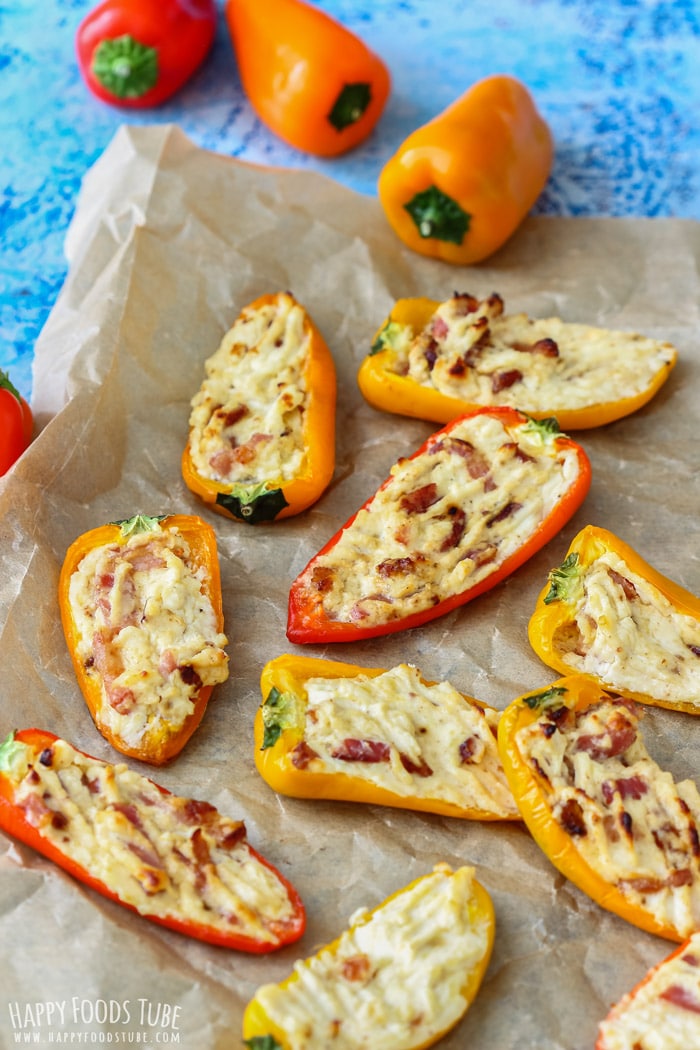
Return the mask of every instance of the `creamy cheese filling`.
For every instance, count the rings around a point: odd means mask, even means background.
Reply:
[[[633,397],[647,390],[656,375],[674,359],[675,351],[671,344],[630,332],[613,331],[551,318],[532,320],[524,314],[502,315],[503,301],[496,295],[480,302],[469,296],[458,295],[440,305],[424,330],[413,338],[409,327],[395,325],[390,344],[397,354],[391,370],[445,394],[472,403],[514,405],[526,412],[560,412]]]
[[[327,618],[357,622],[364,626],[392,621],[435,606],[439,601],[467,591],[492,574],[531,537],[577,478],[579,466],[575,448],[560,446],[530,423],[508,426],[494,416],[467,417],[447,435],[432,442],[427,451],[416,457],[399,461],[392,470],[390,481],[355,518],[328,552],[315,558],[300,577],[299,587],[320,596]]]
[[[83,755],[62,739],[38,754],[27,746],[26,765],[17,788],[16,803],[23,808],[27,819],[46,839],[140,913],[161,918],[171,917],[273,942],[281,925],[292,918],[292,906],[285,888],[275,873],[252,855],[246,841],[244,824],[220,815],[213,805],[162,793],[150,780],[128,769],[125,764],[112,765]]]
[[[629,901],[653,914],[663,925],[672,925],[683,938],[700,925],[700,795],[692,780],[675,783],[672,774],[659,768],[648,753],[639,730],[639,713],[623,701],[605,699],[578,714],[556,707],[516,734],[518,751],[546,785],[544,795],[555,819],[570,836],[571,842],[589,866],[607,882],[617,887]]]
[[[573,624],[555,635],[554,644],[564,662],[576,671],[593,674],[610,687],[673,702],[678,701],[700,705],[700,623],[696,618],[679,612],[652,583],[630,570],[625,561],[612,551],[606,551],[581,571],[576,600],[571,602]]]
[[[354,920],[354,925],[342,934],[336,947],[323,949],[317,956],[295,963],[293,978],[283,985],[264,985],[254,996],[272,1022],[284,1031],[289,1050],[354,1050],[361,1045],[378,1050],[403,1050],[419,1046],[455,1024],[467,1007],[463,992],[468,973],[480,964],[489,948],[488,921],[476,914],[472,894],[473,868],[460,868],[452,874],[438,867],[434,873],[391,899],[374,912]]]
[[[632,993],[624,998],[600,1026],[604,1050],[688,1050],[700,1046],[700,934],[695,933],[680,953],[675,953],[650,975],[648,979]]]
[[[306,375],[310,337],[306,329],[304,309],[288,294],[279,294],[272,302],[256,309],[245,308],[215,352],[205,363],[206,378],[191,403],[189,449],[195,469],[200,476],[227,484],[251,484],[289,480],[303,473],[306,463],[304,423],[307,402]]]
[[[448,802],[461,809],[472,808],[487,813],[516,818],[519,814],[505,778],[491,726],[497,724],[497,711],[488,713],[468,701],[447,681],[429,685],[421,681],[416,669],[404,663],[376,677],[312,678],[305,683],[307,696],[303,742],[315,753],[308,765],[311,772],[344,773],[359,777],[406,798],[430,798]]]
[[[126,542],[93,547],[83,558],[69,581],[70,610],[79,635],[77,653],[88,673],[99,681],[103,701],[96,717],[130,746],[136,746],[148,736],[175,733],[190,714],[200,689],[224,681],[228,676],[227,637],[219,631],[215,610],[203,586],[204,568],[192,566],[191,551],[185,538],[176,528],[155,527],[150,531],[132,534]]]

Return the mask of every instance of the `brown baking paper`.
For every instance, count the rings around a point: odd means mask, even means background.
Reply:
[[[456,290],[504,296],[507,310],[636,330],[675,343],[681,361],[653,403],[629,418],[579,436],[592,461],[594,483],[583,507],[551,543],[512,577],[469,605],[420,629],[360,643],[297,650],[373,667],[412,661],[431,679],[448,678],[459,689],[499,707],[557,677],[528,648],[526,625],[549,568],[561,561],[573,536],[588,522],[610,528],[667,575],[699,594],[697,430],[700,389],[698,224],[673,220],[529,219],[504,249],[479,268],[455,268],[411,254],[391,234],[377,201],[356,194],[317,174],[261,169],[202,151],[172,127],[122,129],[86,178],[67,241],[69,276],[37,346],[34,406],[42,433],[11,474],[0,482],[0,663],[2,667],[0,733],[32,725],[53,731],[100,758],[121,760],[97,732],[76,684],[60,624],[55,589],[66,547],[84,530],[137,513],[195,512],[210,520],[218,536],[231,680],[217,687],[202,725],[181,755],[166,768],[141,770],[177,793],[203,798],[247,824],[249,841],[297,885],[309,913],[303,940],[273,955],[255,957],[198,943],[154,925],[87,890],[26,847],[4,837],[0,862],[0,1044],[6,1049],[30,1033],[33,1044],[172,1043],[186,1050],[234,1050],[241,1045],[241,1012],[260,983],[283,979],[294,963],[340,933],[356,908],[373,906],[436,863],[473,864],[495,903],[497,930],[494,954],[479,996],[462,1023],[441,1042],[446,1050],[589,1050],[607,1008],[673,947],[600,909],[554,870],[522,826],[482,824],[356,804],[291,800],[276,796],[254,770],[252,733],[263,663],[292,650],[285,636],[288,585],[322,544],[376,488],[399,456],[410,454],[436,426],[380,413],[364,403],[356,384],[356,370],[395,298],[425,294],[441,300]],[[307,514],[254,528],[213,515],[186,489],[179,473],[191,398],[202,380],[203,364],[242,307],[259,295],[289,288],[307,308],[332,348],[339,380],[336,474],[327,492]],[[651,753],[677,776],[693,776],[698,768],[700,723],[689,716],[650,710],[644,722]]]

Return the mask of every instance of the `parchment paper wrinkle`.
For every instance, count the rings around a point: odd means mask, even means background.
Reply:
[[[464,1021],[440,1045],[453,1050],[590,1050],[606,1009],[673,947],[600,910],[553,869],[521,825],[483,825],[387,809],[279,798],[260,779],[253,764],[252,721],[260,699],[258,678],[265,660],[292,650],[285,636],[288,584],[322,544],[378,486],[398,456],[410,454],[435,427],[385,415],[364,404],[354,377],[372,338],[396,298],[424,294],[441,300],[456,290],[504,296],[507,310],[630,329],[671,340],[680,351],[680,364],[652,403],[632,417],[580,437],[593,463],[593,487],[582,509],[557,538],[504,584],[457,612],[418,630],[364,643],[304,650],[309,654],[386,668],[404,660],[497,707],[555,677],[530,651],[525,628],[548,569],[560,562],[574,534],[587,523],[602,524],[628,541],[659,570],[699,594],[697,432],[700,381],[700,232],[691,221],[532,218],[500,253],[479,267],[458,269],[410,254],[389,231],[378,203],[312,173],[261,169],[198,149],[174,126],[122,128],[85,179],[66,244],[69,275],[36,348],[34,407],[43,431],[14,472],[0,482],[0,598],[1,734],[20,726],[42,726],[105,759],[119,759],[95,729],[75,682],[60,626],[55,585],[65,549],[81,531],[136,513],[196,512],[212,522],[218,537],[231,659],[231,680],[217,688],[203,723],[181,756],[153,777],[172,790],[206,799],[247,823],[250,841],[294,882],[308,907],[308,931],[300,943],[269,957],[247,957],[186,940],[93,895],[29,850],[4,838],[0,863],[0,1047],[15,1045],[11,1004],[105,1000],[132,1004],[130,1024],[54,1022],[54,1032],[137,1032],[139,999],[178,1007],[178,1045],[185,1050],[236,1050],[244,1007],[259,984],[286,977],[294,961],[339,934],[356,908],[370,907],[438,862],[473,864],[496,904],[497,932],[494,956],[480,995]],[[252,528],[210,514],[185,487],[179,474],[191,398],[202,380],[203,364],[242,307],[260,294],[289,288],[307,308],[332,348],[339,379],[336,476],[328,491],[308,513],[287,522]],[[700,769],[700,720],[655,710],[645,720],[648,745],[680,777]]]

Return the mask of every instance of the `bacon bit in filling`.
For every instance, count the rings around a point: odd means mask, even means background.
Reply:
[[[385,742],[373,740],[363,740],[352,738],[347,738],[331,752],[331,757],[343,761],[357,761],[367,763],[389,762],[391,750],[389,745]]]
[[[555,358],[559,356],[559,348],[555,340],[548,338],[543,338],[531,344],[516,342],[512,344],[512,349],[519,352],[539,354],[543,356]]]
[[[608,568],[608,574],[613,581],[622,589],[625,596],[628,601],[632,601],[638,598],[638,593],[634,584],[627,578],[612,568]]]
[[[318,753],[304,741],[302,741],[294,747],[290,753],[290,759],[295,768],[302,770],[307,768],[310,762],[314,759],[318,757]]]
[[[411,513],[423,513],[431,506],[440,499],[436,483],[429,483],[402,497],[399,504],[401,510]]]
[[[368,956],[364,955],[358,955],[343,960],[341,972],[343,977],[349,982],[366,981],[371,975],[372,969],[372,965]]]
[[[504,520],[522,508],[522,503],[515,501],[511,501],[487,519],[486,524],[490,527]]]
[[[700,999],[692,993],[690,989],[680,985],[671,985],[660,993],[660,998],[670,1003],[683,1009],[697,1013],[700,1013]]]
[[[493,393],[496,394],[506,389],[510,388],[517,383],[522,381],[523,375],[521,371],[517,369],[510,369],[502,371],[491,373],[491,388]]]
[[[409,573],[413,570],[416,559],[407,556],[399,558],[387,560],[379,563],[377,566],[377,571],[381,577],[389,577]]]
[[[611,717],[607,724],[605,732],[594,735],[585,734],[577,738],[575,750],[587,752],[594,761],[601,762],[624,753],[635,741],[637,734],[636,726],[632,722],[628,713],[623,711],[616,711]]]
[[[462,764],[477,764],[482,760],[485,750],[485,742],[478,737],[472,736],[462,742],[459,747],[459,753]]]

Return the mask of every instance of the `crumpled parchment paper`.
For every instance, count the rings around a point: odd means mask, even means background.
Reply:
[[[674,342],[681,361],[653,403],[626,420],[578,435],[593,462],[593,487],[582,509],[553,542],[504,583],[471,604],[418,630],[356,644],[305,648],[309,654],[386,668],[404,660],[497,707],[557,677],[530,651],[525,630],[537,593],[583,524],[600,524],[620,535],[662,572],[699,594],[697,432],[700,397],[700,227],[676,220],[529,219],[502,251],[479,267],[458,269],[411,254],[391,234],[378,204],[315,174],[256,168],[198,149],[175,127],[123,128],[86,178],[66,244],[70,273],[37,346],[34,403],[41,433],[15,470],[0,482],[0,734],[31,724],[51,730],[103,759],[122,760],[97,733],[77,687],[60,625],[55,588],[65,549],[83,530],[137,513],[198,512],[213,523],[218,538],[231,666],[230,681],[216,689],[203,723],[182,754],[168,768],[141,770],[177,793],[204,798],[246,823],[250,842],[295,883],[308,909],[308,929],[301,942],[270,956],[254,957],[201,944],[156,926],[85,889],[35,853],[3,835],[0,857],[0,1046],[9,1047],[30,1031],[36,1044],[173,1043],[187,1050],[236,1050],[243,1008],[259,984],[286,977],[293,962],[339,934],[356,908],[373,906],[439,861],[474,864],[495,905],[498,926],[494,954],[480,994],[463,1022],[441,1042],[447,1050],[589,1050],[607,1008],[673,948],[599,908],[555,871],[520,824],[488,825],[353,804],[291,800],[276,796],[258,776],[253,763],[252,722],[260,697],[258,678],[265,660],[294,649],[285,638],[288,585],[322,544],[376,488],[399,456],[411,453],[436,426],[378,412],[363,402],[354,377],[371,339],[397,298],[425,294],[441,300],[456,290],[504,296],[507,310],[629,329]],[[335,481],[311,511],[285,522],[252,528],[211,514],[183,485],[179,463],[187,434],[189,401],[201,382],[204,362],[242,307],[261,294],[289,288],[307,308],[334,352],[339,384]],[[700,720],[651,709],[644,722],[650,752],[680,778],[698,770]]]

